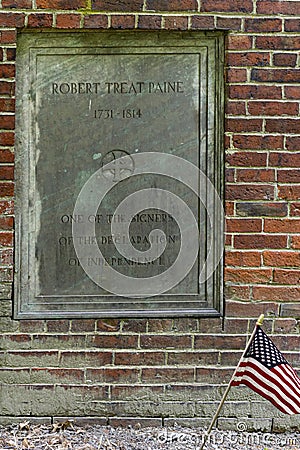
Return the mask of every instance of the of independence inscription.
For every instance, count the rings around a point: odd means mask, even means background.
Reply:
[[[19,35],[17,61],[17,106],[17,200],[16,210],[17,230],[16,301],[15,318],[119,316],[216,315],[221,313],[222,276],[221,265],[203,282],[199,284],[199,275],[205,263],[210,246],[222,246],[222,223],[219,212],[214,210],[213,199],[192,191],[185,181],[191,175],[188,168],[181,177],[168,173],[169,157],[182,158],[201,170],[213,183],[217,192],[222,196],[221,175],[222,67],[222,38],[219,34],[183,33],[23,33]],[[200,238],[192,245],[200,249],[187,274],[182,276],[178,259],[183,258],[184,236],[188,234],[189,222],[180,223],[185,212],[176,202],[176,196],[183,200],[198,222]],[[150,287],[142,294],[117,288],[118,274],[134,283],[145,279],[157,288],[154,296]],[[128,205],[125,212],[116,212],[119,205],[134,197],[139,192],[148,192],[138,212]],[[177,267],[171,287],[166,289],[170,275],[169,267]],[[159,199],[166,192],[174,193],[166,202]],[[156,200],[151,203],[149,190],[155,190]],[[128,223],[129,240],[121,226]],[[107,183],[110,187],[101,199],[101,191]],[[126,253],[129,245],[135,249],[132,257]],[[129,208],[132,212],[131,217],[126,216]],[[207,202],[212,212],[207,214]],[[118,273],[105,270],[112,267]],[[200,175],[197,190],[201,188]]]

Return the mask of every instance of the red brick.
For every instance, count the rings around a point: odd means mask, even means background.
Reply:
[[[125,321],[124,321],[122,325],[122,331],[140,333],[146,332],[147,323],[147,319],[129,319]]]
[[[224,368],[197,368],[196,371],[196,381],[199,383],[215,383],[219,384],[222,383],[226,384],[230,381],[232,374],[232,369]]]
[[[209,352],[203,351],[197,352],[172,352],[168,353],[168,365],[189,365],[193,366],[202,365],[218,365],[218,360],[219,352],[217,351],[214,352],[210,351]]]
[[[298,200],[300,197],[300,186],[295,185],[297,186],[289,185],[291,186],[286,185],[288,186],[279,186],[278,198],[288,200]]]
[[[267,169],[240,169],[236,170],[236,178],[237,182],[270,182],[275,181],[275,170]]]
[[[226,300],[249,300],[250,296],[250,287],[248,286],[242,286],[236,285],[238,286],[231,285],[227,285],[229,286],[225,286],[225,296]],[[226,308],[226,317],[228,312]],[[246,317],[249,317],[249,313],[248,311],[248,316]]]
[[[299,50],[300,46],[300,37],[296,36],[258,36],[256,39],[256,45],[257,49],[283,50]]]
[[[296,351],[297,353],[298,358],[299,356],[300,340],[300,336],[286,336],[285,334],[282,336],[275,335],[271,337],[277,347],[281,350],[284,351]]]
[[[201,0],[201,12],[209,12],[213,11],[220,12],[228,12],[249,13],[253,11],[253,4],[252,0],[226,0],[228,1],[220,0]]]
[[[15,84],[14,82],[4,81],[0,81],[0,95],[6,95],[10,96],[14,95],[15,89]]]
[[[293,216],[300,216],[300,203],[298,202],[294,202],[296,203],[291,203],[290,206],[290,215]]]
[[[228,154],[227,153],[226,162],[231,166],[248,166],[246,167],[252,166],[256,167],[265,166],[267,161],[267,153],[249,152],[236,152]]]
[[[246,336],[238,336],[232,335],[234,336],[226,335],[226,342],[224,342],[224,335],[196,335],[195,338],[195,349],[222,349],[226,348],[233,349],[244,349],[246,342]]]
[[[282,217],[286,216],[288,211],[286,202],[282,203],[276,203],[262,202],[258,203],[250,202],[242,202],[236,204],[236,213],[238,216],[259,217],[263,216],[268,217]]]
[[[247,50],[252,48],[252,38],[251,36],[230,34],[227,38],[227,46],[228,50]]]
[[[300,69],[262,69],[254,68],[251,72],[251,80],[260,82],[283,83],[299,83],[300,79]]]
[[[52,27],[53,21],[53,15],[49,13],[37,13],[33,14],[28,15],[28,27],[31,28],[48,27]]]
[[[111,11],[120,11],[124,12],[129,11],[133,12],[134,11],[142,11],[143,7],[143,0],[122,0],[117,2],[114,0],[92,0],[92,10]]]
[[[173,329],[173,320],[171,319],[149,319],[148,322],[148,330],[150,333],[153,332],[165,332],[172,331]]]
[[[0,254],[0,264],[3,265],[12,265],[14,261],[13,254],[13,249],[1,249]]]
[[[226,124],[226,131],[229,132],[233,132],[237,133],[242,132],[253,132],[262,131],[262,120],[260,119],[227,119]]]
[[[147,0],[146,5],[146,10],[157,11],[197,11],[198,9],[198,5],[196,0]]]
[[[106,29],[108,26],[108,18],[106,15],[102,14],[94,14],[92,15],[88,15],[84,16],[84,27],[87,28],[93,28],[97,29],[101,28]]]
[[[299,112],[299,107],[298,103],[294,102],[283,102],[285,103],[270,101],[265,102],[261,101],[248,101],[248,110],[251,115],[263,116],[264,115],[274,116],[291,115],[297,115]]]
[[[1,64],[0,67],[0,78],[13,78],[15,75],[15,65],[11,64]]]
[[[280,19],[256,18],[254,19],[245,19],[245,31],[248,32],[252,33],[256,33],[277,32],[275,31],[281,32],[282,28],[282,20]]]
[[[161,28],[162,20],[162,16],[156,15],[140,15],[138,21],[138,28],[143,29],[148,29],[150,30],[155,29],[159,29]]]
[[[261,252],[251,251],[245,252],[247,251],[226,251],[225,258],[225,266],[232,266],[259,267],[261,264]]]
[[[12,166],[0,166],[0,180],[13,180],[14,176],[14,167]]]
[[[271,282],[272,278],[272,269],[245,269],[225,268],[225,281],[229,282],[246,284],[250,283],[266,283]]]
[[[112,352],[94,351],[81,351],[76,350],[76,351],[61,351],[60,364],[64,367],[96,367],[110,365],[112,364]]]
[[[263,252],[263,262],[265,266],[286,267],[286,268],[290,267],[292,268],[293,267],[298,268],[300,264],[300,256],[299,252],[287,251],[282,252],[274,251],[267,251]]]
[[[115,29],[133,29],[135,26],[135,17],[132,15],[112,15],[111,18],[111,27]]]
[[[70,327],[70,321],[66,319],[60,319],[58,320],[48,320],[47,323],[47,328],[48,332],[57,332],[64,333],[69,331]]]
[[[242,24],[242,22],[240,18],[217,17],[217,24],[216,28],[218,29],[234,31],[232,30],[241,30]]]
[[[178,382],[178,380],[184,380],[185,383],[194,381],[194,368],[168,368],[162,367],[164,368],[146,368],[142,369],[142,383],[163,383]]]
[[[19,329],[22,333],[42,332],[44,331],[45,323],[43,320],[21,320]]]
[[[300,119],[268,119],[270,120],[266,120],[266,130],[267,132],[278,133],[295,133],[300,134]]]
[[[296,151],[300,150],[300,137],[295,137],[287,136],[286,139],[286,146],[287,150],[292,151],[296,150]]]
[[[241,99],[282,99],[281,87],[277,86],[272,86],[272,90],[269,85],[235,85],[233,86],[229,86],[229,98],[234,99],[234,98]]]
[[[271,152],[269,158],[269,162],[270,166],[287,167],[300,167],[300,153],[287,153],[281,152],[283,153],[275,152]]]
[[[0,43],[3,44],[12,44],[16,43],[17,35],[16,30],[1,30],[0,33]]]
[[[182,317],[178,319],[175,318],[174,321],[173,326],[173,330],[176,332],[194,332],[198,331],[198,319],[192,318],[186,318]]]
[[[91,332],[95,331],[96,325],[95,320],[93,319],[81,319],[75,320],[74,318],[71,323],[71,331],[76,332]]]
[[[265,0],[257,0],[257,13],[260,14],[269,14],[267,15],[273,14],[300,15],[300,5],[298,1],[294,1],[270,0],[269,1]]]
[[[229,200],[235,200],[239,199],[250,200],[267,200],[274,199],[274,187],[269,185],[256,185],[258,184],[250,185],[240,185],[236,184],[232,185],[228,184],[226,188],[226,198]]]
[[[119,331],[120,329],[121,321],[117,319],[103,319],[96,322],[96,331],[113,332]]]
[[[299,32],[300,26],[300,19],[290,19],[286,18],[284,23],[285,25],[284,30],[287,31],[295,32]]]
[[[0,183],[0,197],[13,196],[14,192],[14,187],[13,183]]]
[[[225,181],[228,182],[234,182],[235,180],[235,169],[231,168],[232,169],[228,168],[225,168]]]
[[[283,136],[276,136],[244,135],[233,135],[233,141],[234,147],[244,149],[255,149],[259,150],[266,149],[272,149],[283,148]]]
[[[287,285],[294,284],[300,284],[300,270],[284,269],[277,269],[277,267],[274,271],[274,283],[285,284],[289,284]]]
[[[238,235],[234,237],[234,247],[238,249],[238,248],[251,249],[285,249],[287,246],[287,236],[283,235],[269,235],[252,234],[248,235]]]
[[[37,9],[41,9],[60,10],[67,10],[69,9],[74,10],[83,8],[83,10],[86,6],[86,0],[36,0],[36,5]]]
[[[30,9],[32,6],[32,0],[2,0],[2,6],[3,8],[7,8],[26,9]]]
[[[95,383],[134,383],[138,382],[139,369],[129,368],[123,369],[125,368],[101,368],[97,369],[87,369],[86,373],[86,377],[90,382]]]
[[[165,356],[163,352],[135,352],[131,351],[130,353],[126,352],[115,352],[115,360],[114,365],[122,365],[143,366],[164,365],[165,361]]]
[[[299,183],[300,181],[300,169],[296,170],[297,169],[284,169],[282,170],[278,170],[278,182],[287,183]]]
[[[31,377],[33,382],[42,383],[44,379],[51,379],[53,383],[63,381],[65,382],[82,383],[84,382],[84,372],[83,370],[71,368],[72,369],[60,368],[31,368]]]
[[[0,111],[5,112],[14,112],[15,110],[15,100],[12,98],[0,98]]]
[[[296,99],[300,99],[300,86],[285,86],[284,89],[285,94],[286,98],[296,100]]]
[[[11,230],[13,229],[14,221],[13,217],[0,217],[0,229],[3,230]]]
[[[267,303],[259,302],[257,303],[252,301],[250,302],[240,302],[228,301],[226,305],[226,317],[245,317],[249,318],[250,317],[257,318],[261,314],[273,316],[278,316],[279,312],[279,305],[274,302],[265,302]]]
[[[214,29],[214,17],[212,16],[192,16],[191,21],[191,29],[196,29],[194,30],[201,29],[207,30],[210,29]]]
[[[227,247],[231,247],[232,245],[232,234],[228,234],[228,232],[225,236],[225,240],[224,245]]]
[[[227,219],[226,224],[226,231],[234,233],[253,232],[261,231],[262,229],[262,220],[260,219]]]
[[[233,115],[246,115],[246,103],[242,101],[227,101],[225,107],[226,105],[226,114]]]
[[[227,366],[237,366],[238,363],[241,356],[242,356],[242,352],[236,352],[229,351],[225,352],[220,352],[221,360],[221,364],[226,367]]]
[[[13,200],[1,200],[0,203],[0,214],[5,214],[9,215],[14,213],[14,204]]]
[[[222,319],[220,318],[200,318],[199,321],[199,331],[202,333],[211,333],[209,334],[216,333],[221,333],[223,328],[222,325]]]
[[[240,53],[232,52],[227,55],[227,63],[231,66],[269,66],[270,64],[270,53],[268,52],[260,52],[262,53],[254,52],[246,52]]]
[[[7,149],[0,149],[0,162],[3,163],[9,163],[14,161],[14,153]],[[0,145],[13,145],[13,137],[14,137],[13,133],[0,133]]]
[[[77,14],[58,14],[56,20],[56,27],[62,29],[69,29],[78,28],[80,27],[81,15]]]
[[[16,48],[7,48],[6,51],[6,55],[7,61],[15,61],[16,57]]]
[[[25,20],[25,14],[23,13],[16,13],[12,12],[6,13],[0,11],[0,26],[7,27],[13,27],[20,28],[24,26]]]
[[[253,286],[253,300],[267,300],[291,302],[296,300],[296,301],[300,300],[300,287],[288,287],[266,286]]]
[[[295,53],[291,54],[283,53],[275,53],[273,57],[273,62],[275,66],[280,66],[285,67],[289,66],[290,67],[295,67],[297,62],[297,54]]]
[[[296,319],[276,319],[274,323],[274,332],[277,333],[284,334],[297,333],[297,323]],[[292,363],[289,356],[285,355],[291,363]],[[298,361],[299,359],[299,355],[297,355],[298,357]]]
[[[96,335],[88,337],[88,345],[92,347],[103,348],[137,348],[138,342],[138,337],[134,335]]]
[[[229,68],[226,72],[226,81],[230,83],[245,82],[247,81],[247,71],[248,70],[244,69]]]
[[[226,216],[233,216],[234,214],[234,202],[230,202],[229,201],[225,202],[225,212]]]
[[[14,129],[15,123],[15,119],[14,115],[0,115],[0,127],[1,129],[10,130]]]
[[[300,236],[291,236],[291,248],[294,249],[300,249]]]
[[[192,343],[191,340],[191,336],[157,335],[142,335],[141,338],[141,348],[166,349],[171,348],[169,349],[177,348],[175,349],[184,348],[191,348]]]
[[[188,27],[188,19],[187,17],[175,16],[167,16],[166,18],[165,16],[164,28],[167,30],[186,30]]]

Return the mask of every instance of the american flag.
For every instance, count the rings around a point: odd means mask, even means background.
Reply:
[[[300,379],[295,371],[289,364],[268,336],[264,332],[258,324],[254,335],[240,363],[237,368],[230,385],[235,386],[242,384],[246,385],[259,394],[270,401],[282,412],[286,414],[300,414]]]

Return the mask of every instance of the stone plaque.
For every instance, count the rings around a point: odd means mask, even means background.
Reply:
[[[176,33],[112,32],[44,33],[24,32],[19,35],[17,49],[16,237],[16,263],[15,318],[76,317],[107,317],[217,315],[222,314],[222,260],[223,238],[222,181],[223,64],[223,37],[216,33]]]

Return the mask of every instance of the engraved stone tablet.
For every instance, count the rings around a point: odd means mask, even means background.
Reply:
[[[219,315],[222,311],[222,273],[223,223],[222,198],[223,42],[221,34],[120,32],[38,33],[23,32],[18,37],[17,55],[16,236],[17,241],[15,318],[172,316],[191,315]]]

